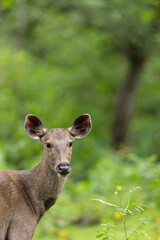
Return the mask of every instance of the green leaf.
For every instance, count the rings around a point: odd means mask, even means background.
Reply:
[[[105,233],[100,233],[96,235],[96,239],[101,238],[104,234]]]
[[[117,205],[106,202],[100,199],[92,199],[90,200],[98,201],[104,204],[118,208],[118,206]]]

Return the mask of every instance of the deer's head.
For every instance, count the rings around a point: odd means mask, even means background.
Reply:
[[[44,152],[45,160],[48,161],[50,166],[54,172],[56,172],[62,176],[67,176],[71,170],[70,164],[72,151],[72,144],[75,138],[82,138],[84,137],[90,132],[91,128],[91,119],[89,114],[84,114],[75,119],[75,120],[71,126],[72,127],[66,128],[55,128],[49,129],[44,127],[40,119],[34,115],[30,114],[26,116],[25,125],[25,129],[28,136],[34,139],[39,139],[44,145]]]

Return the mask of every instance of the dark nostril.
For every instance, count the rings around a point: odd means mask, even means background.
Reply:
[[[71,170],[71,168],[69,164],[67,163],[60,163],[57,167],[58,174],[59,173],[62,175],[67,175]]]

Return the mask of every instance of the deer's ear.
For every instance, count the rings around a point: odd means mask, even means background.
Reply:
[[[80,138],[84,137],[90,132],[92,124],[91,122],[91,118],[89,114],[84,114],[82,115],[75,119],[75,120],[72,125],[69,129],[71,135],[76,138]]]
[[[46,131],[46,129],[44,128],[42,123],[39,118],[32,114],[30,114],[26,116],[25,123],[25,130],[29,137],[34,138],[32,139],[37,139],[43,136]]]

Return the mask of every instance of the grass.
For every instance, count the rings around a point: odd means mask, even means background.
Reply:
[[[36,232],[33,238],[33,240],[78,240],[95,240],[95,234],[100,228],[100,226],[99,225],[86,227],[81,227],[77,225],[70,225],[60,229],[57,229],[56,233],[54,229],[51,229],[47,232],[46,232],[42,235],[41,231],[39,230],[40,226],[38,227]],[[152,224],[145,229],[149,237],[149,239],[158,240],[160,239],[160,232],[159,225],[160,227],[160,222],[158,223],[156,223]],[[117,228],[121,230],[118,232],[117,240],[123,240],[125,239],[124,236],[123,226],[119,226],[122,225],[118,222],[117,221],[114,228]],[[67,235],[68,236],[60,236],[60,235],[62,231],[66,231]],[[141,237],[135,239],[140,240],[141,240]],[[130,225],[131,225],[134,223],[132,222]]]
[[[96,232],[98,227],[97,226],[81,227],[77,225],[71,225],[56,229],[53,228],[48,231],[48,234],[46,231],[42,236],[41,229],[40,231],[41,226],[38,227],[36,232],[33,238],[33,240],[49,240],[53,239],[60,240],[64,239],[67,240],[82,240],[84,239],[89,240],[93,240],[95,237],[95,232]],[[64,236],[63,234],[64,232]]]
[[[160,240],[160,203],[159,199],[160,175],[160,166],[155,157],[151,156],[146,158],[141,158],[132,153],[124,152],[116,153],[108,152],[101,158],[97,160],[97,163],[94,168],[90,171],[89,180],[76,183],[68,181],[62,193],[55,206],[49,210],[40,222],[34,235],[33,240],[48,240],[52,239],[61,240],[95,240],[97,231],[102,232],[101,222],[112,221],[114,225],[114,235],[113,240],[125,240],[126,238],[124,232],[124,223],[117,213],[121,210],[96,201],[92,201],[91,199],[102,199],[106,202],[120,206],[119,205],[119,196],[115,188],[120,184],[123,188],[118,190],[122,193],[122,208],[133,210],[128,208],[130,203],[137,203],[144,208],[145,212],[141,211],[133,215],[127,215],[126,222],[127,236],[130,236],[139,223],[139,219],[149,217],[151,223],[144,225],[141,234],[139,235],[134,234],[129,240]],[[84,216],[94,217],[100,222],[95,225],[90,225],[83,227],[77,224],[71,224],[76,220],[80,219]],[[141,189],[137,191],[133,191],[131,201],[128,202],[126,193],[135,186],[140,186]]]
[[[101,230],[100,224],[90,226],[82,227],[78,225],[71,225],[57,226],[57,228],[54,224],[53,226],[49,223],[51,219],[48,219],[47,213],[45,216],[38,226],[35,234],[33,238],[33,240],[66,240],[95,240],[96,238],[96,232],[100,230]],[[132,238],[131,239],[141,240],[143,239],[148,240],[146,239],[153,240],[160,240],[160,212],[147,212],[147,215],[146,213],[142,213],[138,216],[130,216],[128,217],[127,226],[128,231],[132,231],[132,230],[137,224],[140,217],[142,218],[147,216],[148,214],[154,216],[151,218],[152,222],[144,227],[144,233],[146,233],[146,236],[141,235],[137,236],[136,235]],[[116,219],[116,214],[112,220],[111,218],[111,220],[114,225],[113,229],[114,233],[114,240],[124,240],[125,238],[124,234],[123,223],[119,220],[121,219]],[[106,215],[104,219],[105,220],[109,220]]]

